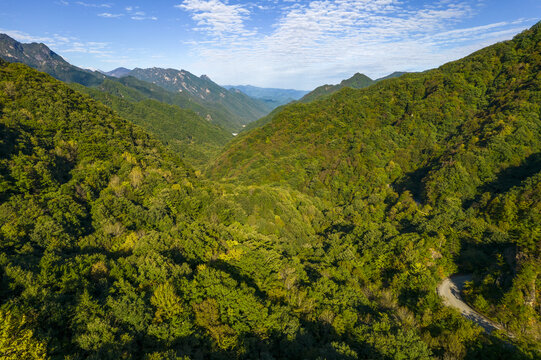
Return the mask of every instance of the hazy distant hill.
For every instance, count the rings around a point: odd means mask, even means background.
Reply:
[[[541,352],[541,29],[540,23],[520,35],[433,70],[383,81],[363,89],[345,88],[316,102],[288,104],[273,111],[271,122],[236,138],[206,172],[197,172],[139,126],[125,120],[107,106],[24,64],[0,62],[0,353],[10,359],[341,359],[538,359]],[[83,88],[138,120],[175,118],[180,109],[150,100],[143,93],[176,95],[157,86],[127,76],[124,83],[109,78],[96,88]],[[473,275],[462,293],[465,300],[503,328],[490,334],[444,303],[435,290],[443,279],[457,271]]]
[[[17,41],[5,34],[0,34],[0,58],[10,62],[14,62],[23,63],[36,69],[47,73],[60,80],[67,82],[74,82],[89,86],[99,84],[105,77],[103,74],[79,68],[68,63],[60,56],[41,43],[34,43],[24,44]]]
[[[242,126],[256,120],[265,115],[270,111],[270,107],[263,102],[252,98],[241,92],[230,91],[213,82],[210,78],[205,75],[198,77],[185,70],[154,68],[143,69],[137,68],[129,73],[129,75],[148,82],[158,85],[171,92],[178,93],[185,93],[190,95],[194,101],[206,106],[213,107],[218,107],[222,106],[232,115],[229,119],[229,128],[236,127],[236,130],[240,130]]]
[[[109,76],[117,78],[118,78],[130,75],[129,74],[132,70],[123,67],[119,67],[115,69],[108,72],[101,72]]]
[[[308,91],[291,89],[268,88],[264,88],[248,85],[224,85],[223,87],[227,89],[237,89],[249,96],[260,100],[266,103],[273,109],[277,107],[299,99],[308,93]]]

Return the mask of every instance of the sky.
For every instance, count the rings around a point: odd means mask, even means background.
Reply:
[[[117,0],[0,0],[0,31],[22,42],[42,42],[75,66],[108,71],[120,66],[129,68],[166,67],[186,70],[199,76],[205,74],[219,84],[244,85],[310,90],[322,84],[335,84],[359,71],[374,79],[398,71],[423,71],[463,57],[485,46],[508,39],[541,20],[541,0],[442,0],[436,1],[410,0],[320,0],[314,1],[292,0],[237,1],[231,0],[159,0],[153,1]]]

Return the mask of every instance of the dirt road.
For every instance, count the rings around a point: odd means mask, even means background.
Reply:
[[[443,298],[445,305],[458,309],[463,316],[473,321],[483,328],[488,333],[501,328],[499,325],[493,322],[471,308],[463,301],[460,294],[463,289],[466,282],[471,280],[472,276],[470,274],[466,275],[455,275],[445,279],[438,287],[438,294]]]

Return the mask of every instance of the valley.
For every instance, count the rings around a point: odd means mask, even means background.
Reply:
[[[91,71],[74,66],[43,44],[20,42],[0,34],[0,205],[0,359],[537,359],[541,349],[541,22],[507,40],[490,45],[463,58],[423,72],[395,72],[375,80],[359,72],[336,85],[320,85],[312,91],[218,84],[205,75],[197,76],[186,70],[156,67]]]

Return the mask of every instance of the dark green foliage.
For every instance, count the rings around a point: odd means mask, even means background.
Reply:
[[[146,99],[137,92],[131,93],[131,89],[113,81],[107,80],[97,88],[87,88],[73,83],[72,88],[87,93],[95,99],[115,110],[122,117],[142,127],[166,144],[175,152],[183,157],[185,161],[196,167],[200,167],[209,162],[233,136],[228,132],[204,119],[192,111],[182,109],[177,106],[167,104],[151,99]]]
[[[0,346],[17,340],[17,351],[55,358],[135,359],[318,359],[537,358],[539,353],[539,244],[541,123],[540,118],[540,26],[515,38],[429,72],[387,80],[363,90],[344,89],[326,99],[309,104],[295,104],[276,111],[271,122],[238,138],[211,167],[208,179],[193,176],[192,170],[160,143],[104,105],[24,65],[0,62],[0,313]],[[516,336],[511,342],[501,334],[492,336],[444,305],[434,290],[443,277],[459,270],[475,272],[475,280],[466,291],[469,301]],[[180,113],[176,107],[164,107],[125,87],[110,87],[113,96],[94,94],[115,107],[127,106],[126,116],[140,110],[150,117]]]
[[[419,235],[436,256],[456,260],[462,271],[476,271],[479,275],[471,300],[527,343],[539,342],[541,301],[539,293],[541,277],[540,250],[541,234],[538,228],[541,138],[541,85],[539,75],[541,68],[541,31],[538,25],[513,40],[486,48],[466,58],[420,74],[406,74],[397,79],[386,80],[362,90],[344,89],[326,99],[309,104],[292,104],[266,118],[269,123],[236,139],[210,169],[214,178],[243,184],[274,185],[290,187],[311,196],[329,200],[345,212],[340,226],[352,229],[369,221],[396,221],[398,233],[411,232]]]
[[[374,269],[372,251],[362,250],[357,235],[345,233],[338,223],[343,211],[325,202],[290,189],[198,183],[182,163],[158,143],[99,103],[23,65],[2,63],[0,72],[2,141],[2,203],[0,207],[0,229],[1,309],[23,333],[21,349],[36,349],[46,343],[48,356],[77,358],[174,357],[252,358],[256,357],[309,358],[401,357],[425,358],[442,345],[428,345],[421,339],[425,330],[416,326],[415,316],[381,283],[382,272],[400,265],[389,256],[379,259]],[[416,290],[427,294],[436,282],[416,283]],[[380,231],[385,236],[397,236],[391,226]],[[396,318],[401,315],[410,325],[406,330]],[[426,307],[435,312],[440,306],[434,301]],[[398,253],[401,245],[392,245],[389,250]],[[422,269],[411,276],[427,276]],[[378,236],[373,237],[374,244],[383,244]],[[465,321],[452,314],[460,325]],[[413,264],[418,255],[412,253]]]

